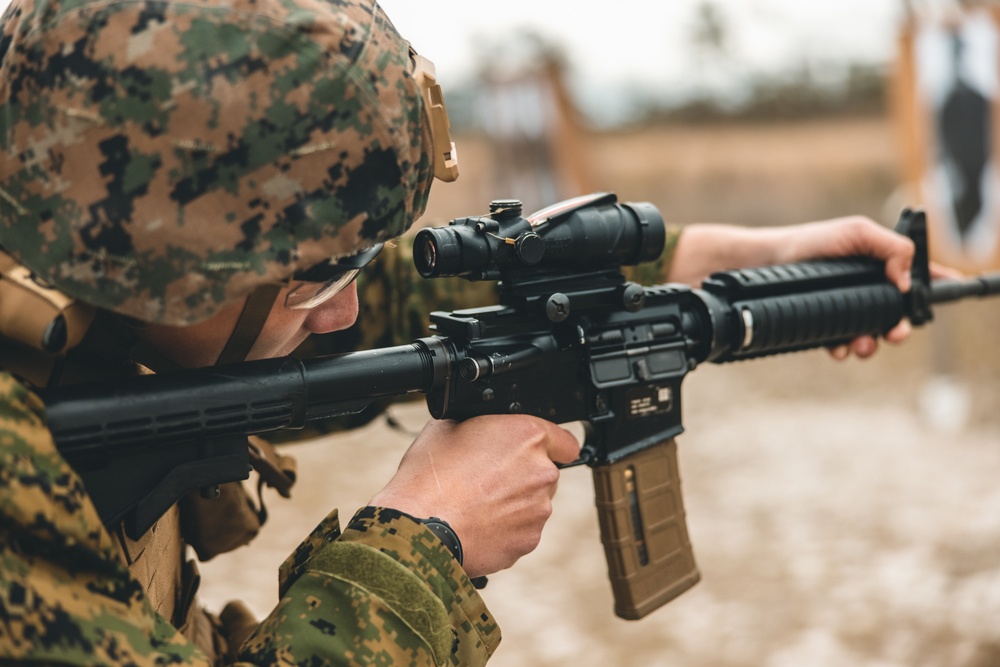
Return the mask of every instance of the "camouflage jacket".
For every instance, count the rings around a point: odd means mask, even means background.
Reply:
[[[8,374],[0,372],[0,661],[18,664],[111,665],[210,665],[208,658],[153,609],[138,583],[130,576],[76,474],[59,455],[44,424],[44,408],[38,398]],[[428,529],[396,511],[365,507],[342,534],[334,511],[281,567],[281,598],[277,607],[244,644],[239,660],[252,665],[381,664],[429,665],[485,663],[499,641],[499,631],[465,573],[448,551]]]

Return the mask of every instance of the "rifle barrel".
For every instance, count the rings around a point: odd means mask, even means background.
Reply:
[[[955,301],[970,297],[983,297],[1000,294],[1000,273],[989,273],[967,279],[957,280],[937,280],[932,283],[930,294],[930,302],[934,304]]]

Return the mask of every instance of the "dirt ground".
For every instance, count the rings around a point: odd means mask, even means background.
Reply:
[[[836,363],[820,351],[695,370],[684,384],[686,433],[678,440],[688,522],[703,580],[695,588],[643,620],[631,622],[615,618],[598,531],[589,470],[564,472],[552,518],[539,548],[510,570],[494,575],[483,594],[505,636],[492,664],[499,666],[839,667],[843,665],[881,667],[986,667],[1000,664],[1000,368],[996,344],[1000,302],[939,308],[937,325],[917,332],[905,346],[884,348],[873,360]],[[647,199],[685,219],[714,219],[757,224],[825,217],[840,212],[862,212],[884,220],[894,181],[891,134],[880,118],[779,127],[677,129],[591,138],[599,176],[630,199]],[[276,603],[276,566],[332,506],[349,515],[387,481],[411,438],[379,421],[359,431],[294,445],[301,475],[292,502],[270,501],[271,518],[257,544],[203,565],[203,602],[217,609],[228,599],[240,596],[262,615]],[[460,196],[433,199],[429,219],[472,213],[488,185],[472,177]],[[427,416],[420,402],[394,407],[394,415],[408,428],[417,431]],[[645,146],[644,160],[623,159]]]

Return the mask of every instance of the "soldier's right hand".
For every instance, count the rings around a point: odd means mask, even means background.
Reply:
[[[429,422],[404,456],[396,473],[387,486],[371,500],[371,504],[395,509],[423,519],[432,516],[448,521],[463,544],[465,571],[473,578],[508,568],[538,545],[544,525],[552,511],[551,501],[560,475],[555,462],[568,463],[577,459],[581,445],[572,434],[558,426],[538,418],[522,415],[486,415],[459,422],[445,420]]]

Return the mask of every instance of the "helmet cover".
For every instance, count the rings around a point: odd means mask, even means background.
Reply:
[[[13,0],[0,27],[0,245],[44,280],[73,298],[147,322],[180,325],[199,321],[244,298],[259,285],[284,282],[297,271],[402,234],[423,211],[433,174],[431,138],[412,70],[411,51],[374,0]]]

